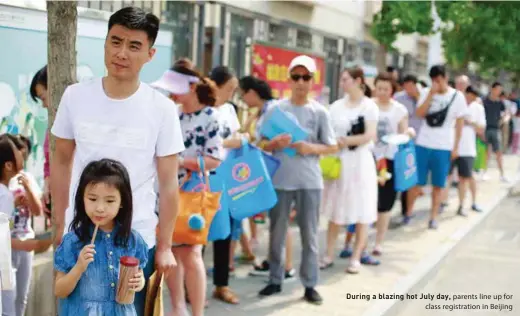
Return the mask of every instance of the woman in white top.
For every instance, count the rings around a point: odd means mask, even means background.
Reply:
[[[325,182],[323,194],[322,212],[329,220],[326,254],[322,261],[322,269],[332,266],[332,259],[334,255],[334,247],[340,228],[348,224],[356,224],[356,239],[353,253],[347,271],[349,273],[358,273],[363,252],[366,246],[368,237],[368,226],[377,220],[377,179],[375,163],[372,152],[373,144],[376,137],[376,130],[379,112],[376,104],[364,94],[365,84],[363,71],[359,68],[352,68],[344,71],[341,78],[341,84],[346,94],[345,97],[333,103],[330,108],[330,114],[338,140],[338,144],[341,149],[339,155],[341,162],[341,173],[339,179]]]
[[[404,105],[392,99],[392,96],[395,90],[395,82],[390,74],[383,73],[378,75],[375,80],[375,96],[374,100],[379,108],[379,119],[377,127],[377,141],[374,150],[374,154],[377,161],[386,161],[387,172],[391,174],[391,179],[385,180],[382,176],[379,180],[378,195],[378,215],[376,240],[373,255],[377,256],[382,254],[381,245],[388,228],[392,208],[395,202],[397,195],[395,188],[394,178],[394,157],[397,151],[397,146],[383,143],[382,139],[385,135],[396,134],[408,134],[408,110]]]

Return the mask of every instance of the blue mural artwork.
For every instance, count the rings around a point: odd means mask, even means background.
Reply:
[[[29,91],[31,81],[35,73],[47,63],[47,35],[45,31],[0,26],[0,42],[9,44],[0,48],[0,58],[1,62],[0,73],[0,133],[22,134],[30,138],[33,144],[32,153],[27,162],[27,168],[36,178],[39,182],[43,183],[43,145],[47,128],[47,112],[41,105],[31,99]],[[95,37],[78,36],[76,45],[78,66],[77,70],[78,82],[95,76],[97,77],[105,75],[104,56],[104,40],[101,36]],[[157,51],[152,61],[144,66],[141,76],[142,82],[151,82],[158,79],[171,64],[171,46],[156,45]]]

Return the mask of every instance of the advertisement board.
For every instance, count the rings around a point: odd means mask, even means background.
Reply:
[[[303,54],[297,51],[256,43],[252,47],[252,74],[257,77],[267,81],[271,87],[275,98],[284,98],[290,96],[290,86],[288,68],[292,59]],[[323,58],[312,55],[308,55],[315,60],[317,67],[317,71],[314,75],[313,85],[311,91],[311,97],[317,99],[321,98],[324,86],[324,82],[325,62]]]

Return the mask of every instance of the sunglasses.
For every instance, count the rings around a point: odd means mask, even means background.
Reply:
[[[297,82],[301,79],[303,79],[304,82],[308,82],[309,81],[313,78],[313,76],[308,74],[304,75],[295,74],[291,74],[290,77],[292,81]]]

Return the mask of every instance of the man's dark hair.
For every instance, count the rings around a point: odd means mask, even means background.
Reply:
[[[404,76],[402,80],[401,79],[401,84],[408,83],[406,82],[411,82],[415,84],[417,84],[418,80],[416,76],[409,74],[405,76]]]
[[[160,21],[158,17],[151,13],[147,13],[143,10],[139,8],[131,6],[123,8],[112,14],[109,20],[108,27],[108,32],[115,25],[119,25],[131,30],[137,30],[146,32],[151,47],[154,44],[158,34]]]
[[[472,94],[478,97],[479,95],[478,91],[472,86],[468,86],[466,90],[466,93]]]
[[[446,70],[444,66],[442,65],[434,65],[436,66],[432,66],[429,72],[429,77],[432,79],[439,77],[439,76],[446,77]]]
[[[499,82],[494,82],[492,86],[492,88],[495,88],[499,86],[501,86],[503,85]]]
[[[38,96],[36,92],[36,87],[38,84],[42,85],[46,90],[47,88],[47,65],[46,65],[35,74],[32,80],[30,87],[30,94],[31,98],[35,101],[37,101]]]
[[[250,90],[255,91],[262,100],[271,101],[273,97],[271,88],[267,82],[253,76],[245,76],[239,80],[239,85],[241,89],[245,94]]]
[[[386,72],[391,73],[393,73],[396,69],[396,68],[392,66],[388,66],[386,70]]]

